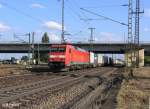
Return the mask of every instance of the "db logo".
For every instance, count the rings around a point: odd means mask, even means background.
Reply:
[[[1,107],[7,108],[11,108],[9,109],[16,107],[18,107],[22,104],[20,103],[6,103],[1,105],[3,106]]]

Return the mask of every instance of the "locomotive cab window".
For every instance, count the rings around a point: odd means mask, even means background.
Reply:
[[[56,48],[53,47],[51,49],[50,47],[50,52],[65,52],[66,50],[66,48],[58,48],[54,47]]]

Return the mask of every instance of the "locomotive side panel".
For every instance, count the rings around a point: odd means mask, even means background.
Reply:
[[[79,49],[72,48],[71,51],[70,55],[71,53],[71,58],[70,62],[71,60],[71,65],[76,65],[77,64],[81,65],[85,64],[89,64],[89,53],[85,51],[77,50]]]

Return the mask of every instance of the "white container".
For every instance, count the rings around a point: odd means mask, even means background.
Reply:
[[[116,59],[115,62],[115,64],[122,64],[122,62],[120,60]]]
[[[93,52],[90,52],[90,64],[94,64],[95,61],[93,60],[95,59],[94,54]]]
[[[103,55],[101,54],[97,54],[98,58],[98,65],[101,66],[104,64],[103,57]]]

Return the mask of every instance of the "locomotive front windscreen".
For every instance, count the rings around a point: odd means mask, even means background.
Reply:
[[[50,50],[50,52],[65,52],[66,50],[66,48],[58,47],[51,47]]]

